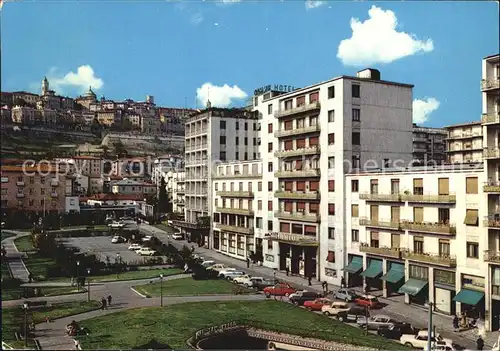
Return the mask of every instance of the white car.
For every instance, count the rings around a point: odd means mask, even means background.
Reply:
[[[184,235],[180,232],[175,232],[177,233],[172,234],[172,239],[177,240],[182,240],[184,239]]]
[[[417,335],[407,334],[403,334],[400,339],[400,343],[408,347],[415,349],[427,349],[428,335],[428,330],[420,330]],[[454,344],[452,340],[443,338],[440,334],[436,333],[431,339],[431,344],[435,347],[441,349],[445,349],[449,348],[454,349]]]
[[[121,243],[126,241],[126,239],[120,236],[114,236],[111,241],[111,243]]]
[[[350,310],[350,306],[345,302],[344,302],[335,301],[330,304],[323,305],[321,309],[322,313],[328,316],[336,316],[340,313],[342,312],[346,312]]]
[[[210,260],[206,260],[201,263],[201,265],[207,269],[208,269],[212,266],[215,265],[215,261]],[[202,259],[201,257],[200,259]]]
[[[142,239],[143,242],[147,242],[152,240],[153,236],[149,235],[147,236],[146,236],[143,238]]]
[[[156,251],[149,248],[144,248],[144,247],[135,252],[142,256],[153,256],[156,252]]]
[[[219,273],[222,271],[227,269],[231,267],[228,267],[224,264],[215,264],[206,268],[208,269],[206,270],[213,270]]]
[[[229,268],[224,268],[219,270],[211,268],[214,270],[218,271],[218,276],[222,278],[224,278],[226,274],[228,274],[230,272],[237,271],[236,268],[235,268],[227,267]]]
[[[230,271],[226,272],[222,275],[223,276],[219,275],[220,277],[228,280],[230,281],[234,280],[232,279],[239,276],[245,275],[245,272],[243,271],[233,270],[235,271]]]
[[[134,251],[142,249],[142,246],[140,244],[134,243],[132,244],[128,247],[128,250]]]
[[[233,282],[237,284],[240,284],[245,285],[246,282],[250,280],[251,276],[252,275],[246,274],[242,275],[240,275],[233,278]]]
[[[108,223],[108,227],[116,229],[122,228],[124,227],[124,223],[118,222],[113,222],[109,224]]]

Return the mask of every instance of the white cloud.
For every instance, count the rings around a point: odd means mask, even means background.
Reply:
[[[203,15],[200,13],[196,13],[191,16],[190,21],[191,24],[196,25],[200,24],[204,19]]]
[[[423,99],[413,99],[413,122],[419,124],[424,123],[429,120],[431,113],[435,111],[439,108],[440,102],[436,99],[431,97],[429,98],[427,97]]]
[[[317,8],[326,4],[326,1],[318,0],[306,0],[305,2],[305,6],[307,10]]]
[[[51,68],[47,76],[52,89],[53,89],[60,93],[64,90],[65,87],[71,87],[76,89],[82,92],[87,91],[90,85],[93,90],[99,90],[104,84],[103,80],[95,75],[93,68],[89,65],[82,65],[77,68],[76,72],[69,72],[63,76],[56,74],[56,68]]]
[[[419,52],[430,52],[434,49],[432,39],[422,40],[418,40],[414,34],[397,31],[398,21],[394,12],[390,10],[384,10],[373,5],[368,13],[369,18],[363,22],[356,18],[351,18],[350,24],[352,31],[352,36],[348,39],[344,39],[339,43],[337,57],[342,61],[344,65],[358,66],[369,65],[379,63],[389,63],[407,56],[413,55]]]
[[[199,88],[197,88],[197,99],[199,103],[204,107],[209,99],[212,106],[217,107],[226,107],[232,104],[235,100],[239,100],[244,99],[249,95],[236,85],[230,86],[226,84],[222,86],[213,85],[212,83],[206,82]]]
[[[241,2],[241,0],[221,0],[218,2],[226,4],[231,4]]]

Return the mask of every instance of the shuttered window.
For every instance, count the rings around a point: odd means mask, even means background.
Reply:
[[[377,232],[372,231],[370,234],[371,238],[371,240],[379,240],[379,233]]]
[[[425,220],[424,219],[423,207],[415,207],[413,208],[414,222],[417,223],[421,223]]]
[[[309,206],[309,211],[312,213],[318,213],[319,209],[319,204],[317,203],[310,203]]]
[[[328,191],[330,192],[334,192],[335,190],[335,180],[329,180],[328,183]]]
[[[286,121],[284,124],[285,130],[292,130],[293,128],[293,121]],[[272,130],[272,123],[271,125],[271,132]]]
[[[299,149],[305,148],[305,139],[297,139],[296,142],[296,148]]]
[[[471,226],[478,226],[478,210],[476,209],[467,209],[466,212],[466,217],[464,223],[465,224]]]
[[[400,248],[400,235],[398,234],[392,234],[391,237],[391,247],[394,248]]]
[[[288,201],[284,203],[285,212],[292,212],[293,210],[293,203]]]
[[[359,208],[357,204],[353,204],[352,206],[351,204],[351,213],[352,217],[357,218],[359,215]]]
[[[295,170],[302,170],[302,162],[301,160],[297,160],[295,163]]]
[[[400,221],[400,207],[398,206],[392,206],[391,209],[391,222],[395,223],[399,223]]]
[[[305,181],[298,181],[296,184],[297,191],[304,191],[305,189]]]
[[[293,141],[289,140],[291,141],[285,141],[284,146],[284,148],[286,151],[294,149],[293,148]]]
[[[423,195],[423,180],[422,178],[418,178],[413,180],[413,194],[416,195]]]
[[[298,107],[304,105],[305,105],[305,96],[299,96],[298,98],[297,96],[296,105]]]
[[[290,231],[290,224],[288,223],[280,223],[280,231],[282,232],[289,233]]]
[[[311,191],[317,191],[319,187],[319,181],[310,181],[309,183],[309,187]]]
[[[318,139],[319,141],[318,137],[310,137],[309,140],[309,146],[317,146],[318,144]]]
[[[449,178],[439,178],[438,181],[438,194],[441,195],[449,195]]]
[[[312,103],[319,100],[319,92],[314,92],[309,95],[309,102]]]
[[[304,227],[304,231],[305,235],[316,235],[316,230],[317,232],[316,226],[306,225]]]
[[[335,215],[335,204],[328,204],[328,207],[329,215]]]
[[[297,202],[297,211],[304,211],[305,209],[305,202]]]
[[[285,182],[285,190],[288,191],[293,191],[293,182]]]
[[[335,252],[333,251],[328,251],[327,262],[334,263],[335,263]]]
[[[380,220],[379,219],[379,216],[378,205],[372,205],[371,204],[370,209],[371,220],[376,221]]]
[[[469,194],[478,194],[478,178],[476,177],[467,177],[466,180],[466,193]]]

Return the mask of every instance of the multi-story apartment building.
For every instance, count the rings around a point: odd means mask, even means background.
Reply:
[[[156,194],[157,188],[155,184],[135,181],[130,179],[125,178],[117,181],[112,181],[110,185],[112,193],[116,194],[133,195],[141,195],[148,196]]]
[[[103,162],[102,158],[98,157],[88,156],[75,156],[73,159],[73,163],[72,167],[74,167],[76,180],[83,192],[88,194],[92,194],[101,193],[103,190]]]
[[[398,83],[381,80],[378,70],[366,69],[355,76],[342,76],[294,91],[278,95],[270,92],[254,97],[254,109],[262,117],[261,148],[264,189],[268,192],[262,196],[267,210],[266,221],[272,219],[273,225],[267,225],[266,242],[263,246],[266,265],[282,270],[288,268],[292,273],[315,277],[339,285],[340,277],[334,275],[331,265],[326,265],[332,252],[336,258],[335,266],[343,267],[345,242],[343,235],[348,219],[345,209],[346,193],[345,174],[355,169],[371,167],[377,168],[409,163],[412,158],[412,85]],[[337,240],[332,240],[336,231],[340,233]]]
[[[483,272],[486,277],[487,284],[486,288],[487,293],[486,305],[490,313],[491,330],[498,330],[500,326],[499,316],[500,304],[500,54],[483,58],[482,67],[482,80],[481,84],[482,94],[482,119],[483,135],[485,180],[484,186],[486,210],[484,214],[484,223],[487,233],[487,245],[483,260],[489,265]]]
[[[446,140],[447,148],[448,162],[452,164],[459,163],[464,163],[483,162],[483,131],[481,121],[473,122],[447,126],[448,135]]]
[[[239,161],[218,164],[213,177],[211,189],[212,193],[212,206],[214,210],[213,221],[213,249],[234,257],[245,259],[253,254],[263,258],[263,242],[264,238],[263,217],[267,225],[268,217],[262,215],[267,209],[263,201],[262,166],[261,161]]]
[[[184,215],[185,203],[185,174],[184,170],[177,170],[175,171],[168,172],[166,177],[167,181],[167,192],[170,199],[172,203],[172,212],[178,214]]]
[[[418,166],[418,165],[441,164],[446,163],[446,149],[445,140],[448,134],[446,130],[447,129],[423,127],[413,124],[413,165]]]

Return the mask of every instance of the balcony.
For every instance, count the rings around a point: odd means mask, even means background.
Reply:
[[[285,157],[302,156],[319,154],[320,152],[320,147],[318,146],[313,146],[313,147],[297,149],[289,150],[285,150],[275,151],[274,155],[277,157]]]
[[[254,233],[254,228],[247,228],[241,227],[234,225],[217,224],[216,227],[217,228],[221,230],[226,231],[238,233],[246,235],[253,235]]]
[[[419,223],[408,221],[403,221],[401,224],[401,228],[407,230],[420,232],[424,232],[440,234],[451,235],[456,235],[456,226],[448,223],[433,223],[427,222]]]
[[[315,124],[317,125],[305,127],[288,130],[278,130],[274,132],[274,136],[278,138],[282,137],[286,137],[296,135],[311,133],[320,132],[321,128],[319,124]]]
[[[176,220],[172,221],[173,226],[189,229],[210,229],[210,222],[209,220],[196,222],[192,222]]]
[[[456,267],[456,258],[446,255],[432,254],[412,252],[410,251],[404,251],[402,255],[403,258],[413,261],[420,262],[447,267],[451,268]]]
[[[237,179],[241,178],[250,179],[255,179],[262,178],[262,173],[253,173],[251,174],[247,173],[241,174],[243,173],[239,173],[235,174],[217,174],[213,176],[212,175],[212,179]]]
[[[484,220],[484,227],[498,229],[500,229],[500,214],[495,214],[497,215],[493,215],[487,216]]]
[[[405,195],[401,195],[401,200],[416,203],[456,203],[456,195],[452,194],[446,195],[425,195],[407,194],[403,194]]]
[[[217,207],[216,210],[216,212],[232,214],[240,215],[253,216],[254,214],[253,209],[249,209],[231,208]]]
[[[302,246],[318,246],[319,242],[317,241],[315,236],[310,236],[298,234],[289,233],[281,232],[272,233],[267,236],[268,239],[276,241],[281,242],[293,243]]]
[[[496,263],[496,264],[500,263],[500,252],[492,250],[486,250],[484,253],[484,261],[487,262]]]
[[[385,228],[397,230],[401,230],[401,226],[399,221],[391,221],[374,219],[370,219],[366,217],[361,217],[359,220],[360,225],[364,226],[381,228]]]
[[[25,196],[25,194],[23,193],[17,193],[16,196],[18,198],[24,198]]]
[[[306,170],[297,170],[283,171],[279,171],[275,172],[275,177],[280,178],[300,178],[315,177],[319,177],[320,175],[320,169],[310,169]]]
[[[461,133],[456,133],[449,135],[449,136],[445,138],[449,140],[460,139],[465,139],[469,138],[482,137],[482,133],[480,132],[471,133],[473,132],[463,132]]]
[[[315,102],[297,107],[285,110],[281,110],[277,111],[274,115],[276,118],[280,118],[297,114],[305,113],[320,110],[321,106],[319,101],[315,101]]]
[[[382,202],[402,202],[400,194],[379,194],[361,193],[360,195],[359,193],[359,198],[367,201]]]
[[[251,191],[217,191],[216,194],[217,196],[226,197],[245,198],[252,198],[254,197],[254,193]]]
[[[394,258],[398,259],[401,258],[401,252],[399,248],[381,247],[372,247],[365,243],[360,243],[359,250],[368,254],[376,255],[386,257]]]
[[[496,124],[500,123],[500,112],[495,113],[483,114],[481,120],[483,124]]]
[[[275,217],[282,219],[293,220],[293,221],[314,222],[320,222],[321,218],[319,214],[314,213],[296,212],[290,212],[276,211],[275,213]]]
[[[483,187],[483,191],[486,193],[500,193],[500,182],[486,182]]]
[[[483,155],[485,159],[495,159],[500,158],[500,151],[499,147],[494,147],[492,148],[485,148],[483,152]]]
[[[413,142],[420,142],[425,143],[429,142],[429,141],[428,137],[416,136],[415,135],[412,139]]]
[[[320,199],[320,195],[319,191],[314,192],[288,191],[276,191],[274,197],[281,199],[279,198],[286,199],[307,199],[318,200]]]
[[[50,185],[50,186],[55,187],[57,187],[59,184],[59,180],[54,178],[52,180],[51,178]]]
[[[495,89],[499,89],[500,85],[500,78],[492,78],[488,79],[483,79],[481,82],[481,87],[482,91],[492,90]]]
[[[53,191],[52,193],[51,191],[51,197],[53,198],[57,198],[58,197],[58,193]]]

